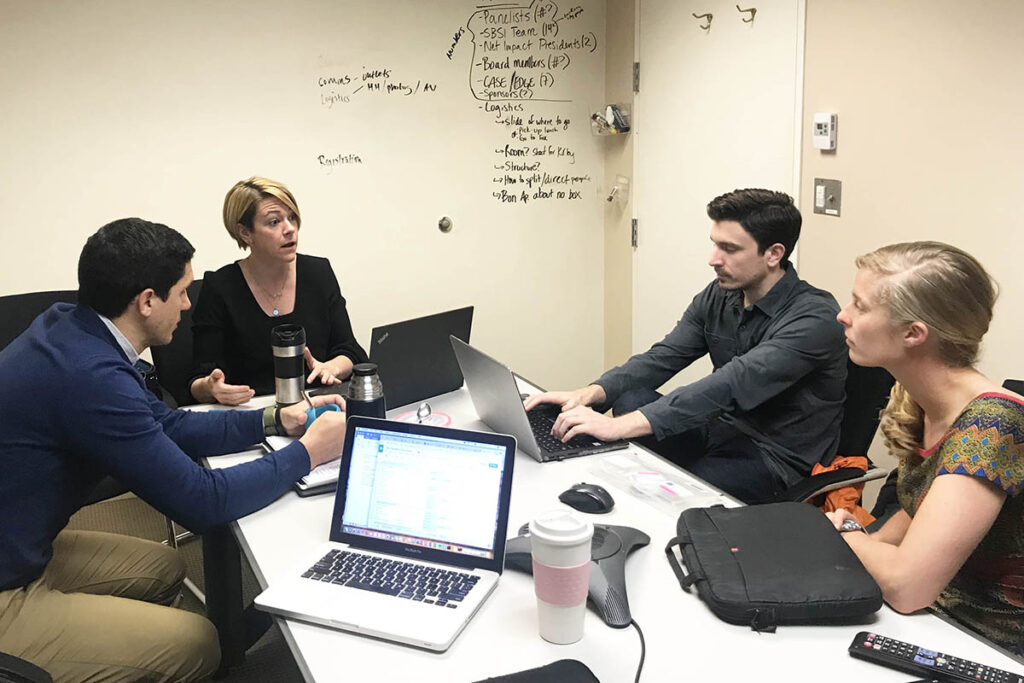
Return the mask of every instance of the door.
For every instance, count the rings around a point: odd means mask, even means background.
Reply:
[[[634,254],[633,352],[645,351],[672,328],[695,294],[711,281],[709,228],[705,206],[714,197],[737,188],[763,187],[795,194],[799,186],[799,125],[802,82],[803,0],[750,0],[757,9],[753,22],[743,22],[751,14],[738,12],[735,3],[722,0],[641,0],[639,30],[640,91],[635,99],[636,141],[636,212],[639,223],[638,244]],[[705,358],[665,386],[670,389],[708,374],[711,366]],[[691,16],[712,13],[709,29],[701,29],[708,21]]]

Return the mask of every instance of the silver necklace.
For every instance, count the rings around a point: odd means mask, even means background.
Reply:
[[[259,283],[249,265],[247,263],[247,268],[250,272],[250,275],[254,284],[271,300],[273,308],[272,313],[273,317],[278,317],[280,313],[278,305],[278,301],[282,296],[287,283],[287,273],[284,283],[281,288],[276,294],[272,294]]]

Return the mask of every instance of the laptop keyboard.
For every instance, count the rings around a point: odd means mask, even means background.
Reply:
[[[471,574],[342,550],[331,550],[301,576],[305,578],[398,597],[411,600],[455,609],[475,586],[479,577]]]
[[[592,437],[578,435],[564,443],[550,434],[555,420],[560,412],[560,407],[540,405],[526,412],[532,430],[539,447],[548,453],[556,453],[593,446],[597,439]]]

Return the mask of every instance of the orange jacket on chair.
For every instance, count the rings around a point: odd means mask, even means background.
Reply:
[[[813,502],[825,512],[829,512],[841,509],[849,510],[861,525],[865,527],[876,519],[859,504],[861,499],[864,483],[859,483],[841,487],[816,497]],[[812,476],[842,468],[856,468],[867,471],[869,464],[868,459],[863,456],[836,456],[828,467],[816,463],[812,470]]]

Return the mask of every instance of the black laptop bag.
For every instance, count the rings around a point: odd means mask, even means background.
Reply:
[[[571,659],[563,659],[541,667],[501,676],[486,679],[476,683],[600,683],[588,667],[580,661]]]
[[[883,603],[880,589],[832,524],[819,509],[805,503],[783,502],[771,504],[736,508],[714,507],[689,509],[682,512],[677,522],[677,537],[666,546],[666,555],[683,589],[687,592],[695,584],[699,595],[720,619],[735,624],[749,624],[754,631],[774,632],[776,624],[825,622],[866,616],[878,610]],[[682,563],[672,550],[679,546]]]

